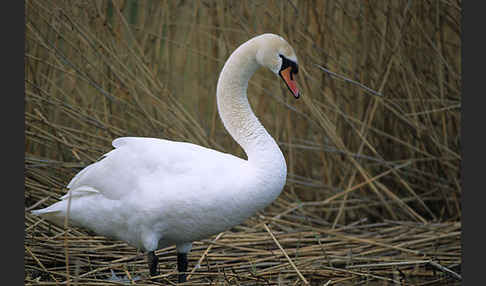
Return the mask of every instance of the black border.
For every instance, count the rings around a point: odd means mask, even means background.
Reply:
[[[2,152],[3,174],[2,178],[3,184],[1,190],[4,199],[1,204],[1,212],[3,232],[1,236],[3,249],[2,256],[6,266],[3,270],[4,277],[9,285],[24,285],[24,239],[25,235],[24,177],[25,135],[24,117],[25,111],[24,64],[25,42],[25,1],[12,1],[2,9],[5,16],[0,18],[3,41],[2,45],[3,67],[1,98],[3,102],[1,116]]]
[[[461,1],[462,19],[462,28],[461,32],[462,42],[462,61],[461,134],[461,154],[462,158],[461,169],[462,199],[462,232],[461,236],[462,248],[462,263],[461,267],[462,285],[475,285],[482,280],[483,264],[480,260],[483,255],[485,236],[483,227],[486,214],[482,212],[485,208],[484,191],[484,174],[486,170],[484,160],[484,148],[486,144],[484,133],[484,118],[477,115],[484,115],[484,108],[483,99],[486,95],[485,88],[481,83],[485,82],[484,75],[484,66],[485,62],[483,54],[486,49],[483,38],[484,32],[484,10],[478,1]]]

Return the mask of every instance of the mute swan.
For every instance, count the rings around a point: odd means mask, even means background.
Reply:
[[[193,242],[224,231],[242,222],[272,202],[281,192],[285,184],[287,168],[284,156],[275,141],[266,131],[252,111],[246,93],[249,79],[260,66],[264,66],[282,78],[296,99],[300,95],[294,76],[298,71],[297,59],[294,50],[282,37],[272,34],[262,34],[247,41],[234,51],[224,65],[217,84],[217,103],[219,114],[227,131],[245,151],[248,160],[193,144],[152,138],[128,137],[115,139],[112,144],[115,148],[106,154],[98,161],[86,167],[73,177],[67,186],[69,190],[62,200],[46,208],[32,211],[33,215],[41,215],[51,222],[62,226],[69,207],[69,219],[71,224],[89,229],[98,234],[124,241],[147,252],[150,275],[156,275],[158,259],[154,250],[176,244],[178,279],[180,283],[186,281],[187,257]]]

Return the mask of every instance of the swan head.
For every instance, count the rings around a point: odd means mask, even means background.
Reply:
[[[281,77],[295,98],[299,98],[300,94],[296,81],[296,75],[298,72],[298,61],[294,50],[283,37],[273,34],[264,34],[254,38],[258,43],[258,50],[256,56],[257,62],[262,66],[266,67]]]

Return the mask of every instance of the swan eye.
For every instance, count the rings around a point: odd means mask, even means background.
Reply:
[[[279,55],[282,59],[282,64],[280,70],[281,72],[289,67],[291,67],[291,70],[290,75],[292,80],[293,78],[293,74],[298,74],[298,67],[297,63],[291,60],[280,54]]]

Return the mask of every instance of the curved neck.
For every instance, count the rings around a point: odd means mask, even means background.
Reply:
[[[259,121],[253,112],[248,101],[247,94],[248,81],[259,67],[256,58],[257,48],[255,44],[251,41],[242,45],[233,52],[225,64],[222,70],[218,81],[217,90],[217,103],[220,116],[226,129],[235,140],[244,150],[248,158],[248,163],[263,167],[276,167],[285,168],[286,174],[286,167],[285,160],[278,146]]]

